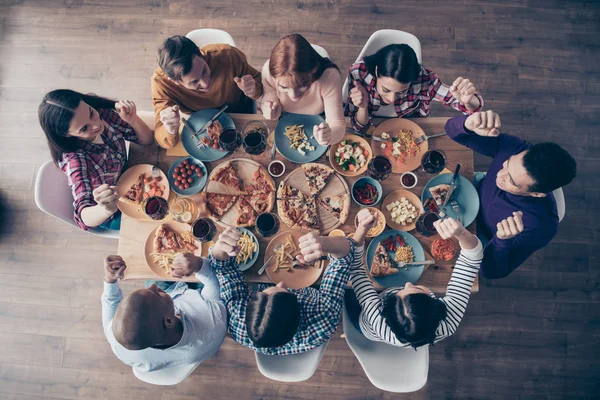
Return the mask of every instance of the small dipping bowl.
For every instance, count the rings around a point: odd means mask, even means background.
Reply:
[[[286,169],[285,165],[282,161],[276,160],[272,160],[268,165],[268,171],[271,176],[276,178],[280,177],[285,173]],[[277,169],[278,168],[282,169],[280,170],[282,171],[278,174],[274,173],[273,168]]]
[[[401,175],[400,180],[400,182],[403,187],[407,189],[411,189],[415,187],[418,183],[418,179],[416,175],[412,172],[405,172]]]

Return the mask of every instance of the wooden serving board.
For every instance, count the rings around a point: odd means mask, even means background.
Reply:
[[[230,161],[236,169],[236,170],[241,181],[247,184],[251,183],[254,175],[257,169],[262,169],[265,175],[270,181],[273,187],[276,189],[275,183],[264,166],[253,160],[238,158]],[[237,222],[239,211],[239,200],[236,200],[235,204],[218,220],[232,226],[237,226]],[[212,178],[219,170],[228,164],[225,162],[211,172],[208,179],[208,182],[205,189],[206,192],[211,192],[211,185],[210,183]],[[266,212],[271,212],[274,206],[275,200],[275,195],[274,195]]]
[[[331,197],[343,194],[351,195],[348,185],[342,176],[334,172],[324,188],[317,197]],[[325,235],[345,223],[347,221],[340,221],[324,208],[317,203],[317,211],[321,225],[320,234]],[[290,173],[281,181],[298,189],[306,195],[310,193],[308,184],[303,167],[299,166]],[[281,218],[281,210],[278,210],[278,213]]]

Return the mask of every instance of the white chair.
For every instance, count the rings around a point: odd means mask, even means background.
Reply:
[[[34,195],[37,207],[42,211],[74,226],[77,226],[74,220],[74,213],[72,192],[68,185],[68,180],[66,175],[52,161],[48,161],[40,167],[36,180]],[[119,239],[119,231],[115,231],[91,228],[85,232],[108,238]]]
[[[318,45],[312,44],[311,45],[316,52],[322,57],[326,58],[330,58],[330,57],[327,51],[322,47]]]
[[[427,381],[429,362],[429,346],[421,346],[416,351],[412,348],[401,348],[384,343],[371,341],[364,337],[353,325],[349,318],[345,306],[343,312],[343,328],[346,341],[360,363],[366,375],[372,384],[379,389],[390,392],[399,393],[407,393],[419,390],[425,385]]]
[[[376,31],[372,34],[363,48],[355,61],[355,63],[363,59],[365,56],[372,55],[380,49],[391,44],[407,44],[415,51],[419,64],[422,64],[421,44],[417,37],[407,32],[396,30],[385,29]],[[397,115],[393,107],[386,107],[388,108],[383,108],[374,113],[374,115],[384,117],[396,117]],[[342,99],[343,103],[346,103],[348,98],[348,79],[347,77],[342,90]]]
[[[303,353],[288,355],[268,355],[255,353],[258,370],[266,377],[273,380],[284,382],[299,382],[307,380],[314,374],[317,369],[321,359],[330,340],[318,347]]]
[[[562,188],[558,188],[552,192],[554,196],[557,206],[557,210],[559,221],[560,222],[562,221],[566,213],[566,204],[564,194]]]
[[[209,44],[218,44],[222,43],[232,45],[230,46],[237,47],[231,35],[223,30],[215,29],[196,29],[186,34],[186,37],[192,40],[198,47],[202,47]]]
[[[156,385],[169,386],[176,385],[182,382],[193,373],[200,363],[196,363],[194,364],[170,367],[155,371],[148,372],[142,371],[133,367],[133,373],[138,379],[144,382]]]

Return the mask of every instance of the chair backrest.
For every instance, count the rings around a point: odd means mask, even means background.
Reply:
[[[325,58],[330,58],[330,57],[327,51],[322,47],[318,45],[312,44],[311,45],[318,54]]]
[[[222,43],[232,45],[230,46],[237,47],[231,35],[223,30],[217,29],[196,29],[186,34],[186,37],[192,40],[198,47],[202,47],[209,44],[218,44]]]
[[[269,355],[254,353],[259,371],[266,377],[273,380],[284,382],[298,382],[307,380],[314,374],[317,368],[330,340],[318,347],[303,353],[288,355]]]
[[[565,216],[566,212],[566,204],[564,194],[562,188],[558,188],[552,192],[556,202],[557,208],[557,212],[559,220],[559,222],[561,222]]]
[[[36,179],[34,193],[35,202],[38,208],[42,211],[73,226],[77,226],[74,220],[74,216],[73,199],[66,175],[51,160],[44,163],[39,170]],[[115,239],[119,239],[119,232],[115,231],[100,229],[89,229],[85,232],[99,236]]]
[[[134,367],[132,368],[135,376],[140,380],[144,382],[156,385],[169,386],[176,385],[184,381],[197,368],[200,363],[171,367],[149,372],[142,371]]]
[[[378,388],[385,391],[399,393],[407,393],[416,391],[422,388],[427,381],[429,362],[429,346],[422,346],[417,349],[397,347],[385,343],[372,341],[363,336],[353,325],[349,318],[345,306],[343,312],[343,328],[346,341],[358,360],[371,383]]]
[[[415,52],[419,63],[422,64],[422,59],[421,44],[417,37],[410,33],[397,30],[386,29],[382,30],[379,30],[373,33],[368,40],[359,54],[355,62],[362,60],[365,56],[372,55],[380,49],[390,44],[408,44]],[[381,110],[381,114],[375,111],[374,115],[385,117],[396,117],[397,115],[393,108],[388,108],[384,110]],[[348,79],[347,77],[342,90],[342,101],[346,104],[348,97]]]

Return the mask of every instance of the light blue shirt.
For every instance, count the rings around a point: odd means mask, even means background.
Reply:
[[[179,365],[186,365],[199,363],[213,356],[219,349],[225,337],[227,330],[227,310],[219,294],[219,284],[210,264],[207,260],[203,258],[203,265],[200,272],[195,275],[205,286],[200,290],[182,289],[169,293],[173,299],[175,309],[175,313],[179,315],[183,324],[183,334],[179,343],[167,349],[159,349],[149,348],[141,350],[128,350],[115,340],[112,328],[112,322],[118,305],[123,298],[121,290],[117,283],[111,284],[104,282],[104,291],[101,298],[102,304],[102,318],[104,333],[115,355],[123,362],[142,371],[151,371]]]

